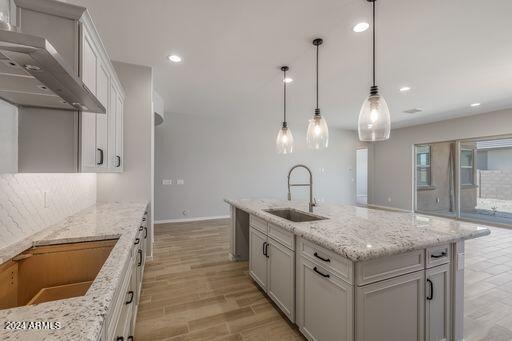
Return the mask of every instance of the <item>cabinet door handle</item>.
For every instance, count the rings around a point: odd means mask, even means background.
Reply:
[[[325,278],[330,278],[330,274],[325,274],[321,272],[316,268],[318,267],[314,267],[313,270],[320,275]]]
[[[129,291],[128,294],[130,295],[130,299],[125,302],[126,306],[127,305],[133,302],[134,294],[134,292],[133,291]]]
[[[266,252],[265,254],[266,248],[266,243],[265,241],[262,245],[262,253],[265,257],[266,256]]]
[[[447,256],[447,252],[444,251],[439,254],[431,254],[431,258],[436,258],[434,259],[441,258]]]
[[[142,231],[144,227],[142,225],[139,227],[139,231]]]
[[[143,257],[142,252],[142,251],[140,248],[138,251],[139,257],[139,261],[137,265],[138,266],[140,267],[142,264]]]
[[[271,244],[267,243],[266,242],[265,249],[265,254],[267,258],[269,258],[268,251],[268,246]]]
[[[127,341],[133,341],[134,339],[134,337],[132,336],[128,336],[127,339]]]
[[[429,300],[432,300],[433,299],[434,291],[433,282],[429,279],[427,279],[427,283],[429,284],[429,290],[430,288],[429,296],[425,299]]]
[[[117,163],[116,166],[117,168],[120,167],[121,163],[121,158],[120,156],[116,156]]]
[[[103,149],[99,148],[96,149],[100,152],[100,161],[96,163],[98,164],[96,165],[102,165],[104,162],[104,153]]]
[[[124,337],[120,336],[116,338],[116,341],[124,341]]]
[[[144,239],[147,239],[148,232],[147,227],[144,227],[145,232]]]
[[[134,244],[134,245],[138,245],[140,243],[140,239],[138,238],[136,238]]]
[[[319,256],[317,252],[315,252],[314,255],[315,257],[325,262],[330,262],[330,259],[328,258],[324,258],[320,256]]]

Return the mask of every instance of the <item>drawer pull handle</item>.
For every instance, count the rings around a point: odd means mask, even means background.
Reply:
[[[147,227],[144,227],[145,232],[144,239],[147,239],[148,233]]]
[[[139,268],[142,264],[143,256],[142,254],[142,250],[140,248],[138,251],[139,257],[139,261],[137,265]]]
[[[429,284],[430,289],[429,296],[427,296],[426,300],[431,300],[433,299],[434,291],[433,282],[429,279],[427,279],[427,283]]]
[[[267,243],[266,242],[265,249],[265,255],[268,259],[269,258],[268,251],[268,246],[271,244]]]
[[[133,302],[134,294],[134,292],[133,291],[129,291],[128,294],[130,295],[130,299],[124,303],[127,305]]]
[[[313,270],[320,275],[325,278],[330,278],[330,274],[325,274],[321,272],[316,268],[318,267],[314,267]]]
[[[135,241],[134,245],[138,245],[140,243],[140,239],[138,238],[136,238]]]
[[[434,259],[445,257],[447,256],[447,252],[444,251],[439,254],[431,254],[431,258],[436,258]]]
[[[262,245],[262,253],[264,256],[268,256],[266,254],[266,244],[268,243],[264,242]]]
[[[124,341],[124,337],[120,336],[116,338],[116,341]]]
[[[134,339],[134,337],[132,336],[128,336],[127,341],[133,341]]]
[[[139,227],[139,231],[142,231],[144,227],[142,225]]]
[[[315,252],[314,255],[315,257],[325,262],[330,262],[330,259],[328,258],[324,258],[320,256],[319,256],[317,252]]]
[[[116,156],[117,163],[116,166],[117,168],[121,166],[121,158],[120,156]]]

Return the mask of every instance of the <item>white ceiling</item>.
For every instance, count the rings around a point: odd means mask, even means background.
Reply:
[[[254,115],[277,122],[281,121],[282,89],[280,65],[290,65],[290,75],[295,81],[289,85],[289,121],[302,122],[314,113],[314,49],[310,41],[317,36],[325,39],[320,52],[320,108],[331,126],[355,128],[361,103],[369,91],[370,81],[371,31],[355,34],[351,28],[357,21],[370,20],[371,6],[364,0],[127,0],[71,0],[89,8],[112,59],[154,67],[155,88],[165,100],[167,112],[200,115]],[[378,0],[377,5],[377,82],[390,107],[394,127],[404,126],[512,107],[512,0]],[[171,53],[183,56],[183,63],[173,65],[166,58]],[[403,114],[404,110],[418,107],[425,111],[417,114]],[[398,89],[405,85],[413,87],[409,93],[400,93]],[[482,102],[479,108],[468,107],[472,102]]]

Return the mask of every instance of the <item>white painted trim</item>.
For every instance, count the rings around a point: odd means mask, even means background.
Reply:
[[[388,210],[400,212],[411,213],[415,213],[411,210],[409,210],[392,207],[380,205],[368,204],[363,206],[366,206],[364,207],[372,208]]]
[[[155,224],[171,223],[188,222],[202,221],[211,220],[227,219],[231,217],[228,215],[224,215],[222,216],[217,216],[201,217],[189,218],[177,219],[173,219],[161,220],[155,221]]]

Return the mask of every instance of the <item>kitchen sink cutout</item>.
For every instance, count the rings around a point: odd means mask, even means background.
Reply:
[[[284,219],[294,222],[310,222],[314,221],[325,220],[329,218],[315,215],[295,209],[289,208],[285,208],[283,209],[273,209],[263,210],[266,212]]]
[[[76,297],[85,295],[107,259],[118,239],[109,240],[38,246],[29,249],[19,254],[0,266],[0,309],[5,309]]]

